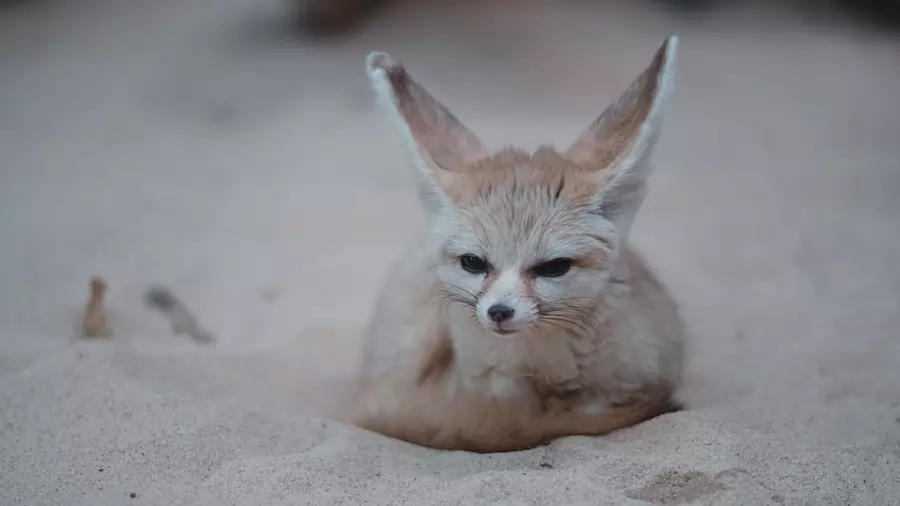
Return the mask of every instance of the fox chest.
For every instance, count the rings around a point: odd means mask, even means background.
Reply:
[[[561,346],[554,348],[547,347],[536,353],[532,350],[514,350],[478,349],[476,353],[467,353],[457,356],[457,383],[460,387],[498,401],[511,403],[531,413],[563,412],[575,409],[584,410],[589,414],[596,414],[609,406],[629,400],[643,384],[641,376],[622,364],[609,346],[587,350]]]

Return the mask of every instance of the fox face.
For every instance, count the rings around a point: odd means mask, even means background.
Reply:
[[[468,307],[483,326],[497,336],[513,336],[521,331],[558,328],[577,330],[590,324],[579,317],[579,308],[587,311],[593,308],[591,303],[609,280],[618,249],[619,237],[616,227],[593,206],[594,184],[579,177],[578,168],[550,149],[544,148],[533,154],[506,149],[474,166],[463,183],[470,186],[468,194],[458,194],[453,206],[445,211],[433,227],[434,238],[440,246],[440,259],[437,270],[447,297]]]
[[[394,115],[411,148],[418,171],[421,201],[428,217],[429,230],[440,254],[436,267],[442,295],[500,339],[555,329],[568,334],[592,334],[597,324],[591,319],[599,295],[610,287],[626,267],[619,259],[634,218],[646,194],[646,180],[651,170],[650,158],[658,137],[663,106],[671,90],[677,41],[674,37],[662,44],[651,64],[626,91],[562,153],[546,145],[531,153],[514,147],[491,152],[449,110],[412,79],[401,64],[385,53],[372,53],[367,60],[369,76],[383,103]]]

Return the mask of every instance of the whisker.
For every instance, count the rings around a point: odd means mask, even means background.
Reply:
[[[451,283],[447,283],[447,286],[452,288],[456,292],[463,294],[473,299],[477,299],[477,293],[464,287]]]
[[[580,331],[580,333],[587,335],[593,334],[594,326],[587,321],[581,321],[577,319],[573,319],[550,316],[541,317],[541,321],[561,330],[568,332]]]
[[[453,284],[447,284],[445,288],[438,289],[438,293],[443,297],[445,301],[449,303],[453,302],[458,303],[472,310],[473,314],[477,306],[477,298],[473,292],[463,287]]]
[[[539,320],[553,327],[568,333],[588,335],[596,334],[599,330],[593,316],[597,301],[596,297],[569,297],[548,301],[541,301],[537,305]]]

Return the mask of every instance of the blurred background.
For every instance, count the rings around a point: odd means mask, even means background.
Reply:
[[[7,374],[70,352],[59,337],[72,335],[92,274],[107,278],[115,339],[89,349],[92,369],[66,368],[58,386],[95,381],[91,370],[106,367],[156,391],[284,409],[320,412],[336,391],[320,385],[350,377],[358,360],[359,338],[387,263],[401,252],[419,218],[402,141],[376,108],[362,67],[371,50],[389,51],[491,145],[567,143],[633,80],[668,34],[681,36],[678,90],[668,120],[653,189],[635,228],[635,240],[680,297],[696,334],[691,370],[693,400],[712,403],[754,388],[759,363],[786,371],[823,348],[834,358],[853,354],[840,333],[821,331],[863,320],[886,326],[898,301],[900,244],[897,233],[900,139],[900,40],[892,27],[898,2],[683,0],[578,1],[170,0],[5,0],[0,6],[0,318],[6,327],[0,346]],[[165,321],[142,305],[141,293],[151,282],[169,285],[218,338],[217,346],[202,348],[171,335]]]

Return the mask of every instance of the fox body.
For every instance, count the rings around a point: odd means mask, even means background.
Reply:
[[[374,88],[407,139],[416,165],[421,199],[427,219],[421,238],[394,265],[376,304],[367,337],[365,359],[353,420],[358,426],[425,446],[472,451],[507,451],[525,449],[565,435],[601,435],[676,409],[673,396],[682,376],[684,327],[676,304],[639,255],[628,246],[629,229],[646,193],[652,153],[659,134],[664,103],[671,92],[677,39],[667,38],[646,70],[565,152],[546,146],[531,152],[509,147],[492,152],[448,110],[411,77],[401,64],[385,53],[371,53],[366,64]]]

